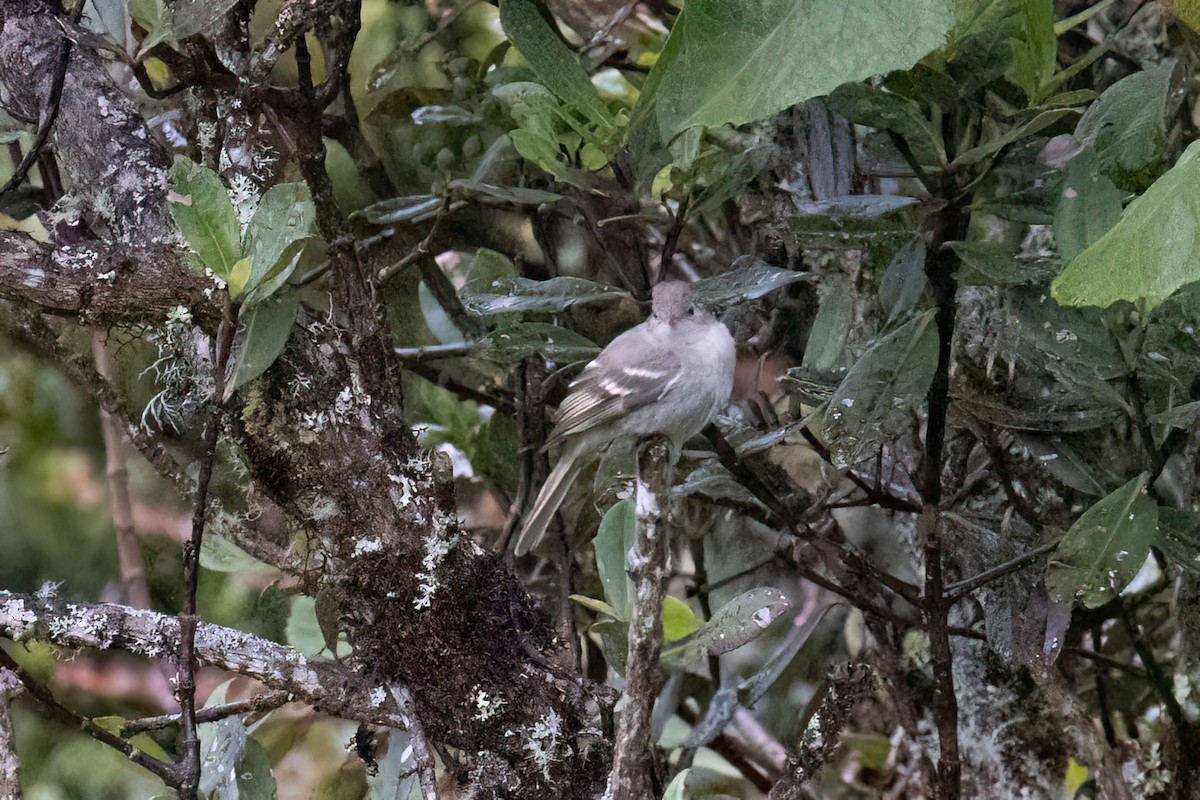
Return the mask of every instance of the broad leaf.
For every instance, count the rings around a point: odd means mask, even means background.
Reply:
[[[915,101],[866,83],[850,83],[838,88],[826,100],[827,105],[853,123],[893,132],[905,140],[920,164],[932,165],[946,164],[946,156],[941,135],[935,129]]]
[[[915,307],[924,291],[927,281],[924,269],[926,257],[926,247],[923,238],[917,237],[902,247],[893,258],[880,279],[879,296],[881,304],[888,315],[886,322],[890,323],[901,318]]]
[[[195,251],[204,265],[220,278],[227,279],[242,256],[240,230],[237,216],[225,187],[215,172],[195,163],[183,156],[176,156],[171,172],[172,191],[168,196],[172,216],[191,249]]]
[[[618,619],[628,620],[629,598],[628,579],[626,569],[626,554],[633,544],[636,526],[633,504],[631,500],[623,500],[610,507],[603,517],[594,544],[598,571],[604,589],[605,597]]]
[[[762,119],[804,100],[826,94],[842,84],[909,66],[943,44],[951,19],[948,0],[861,0],[849,4],[840,0],[763,0],[754,4],[719,0],[690,0],[672,29],[669,45],[680,48],[663,75],[654,98],[662,141],[668,142],[685,129],[698,125],[740,124]]]
[[[1014,126],[1006,131],[959,155],[954,161],[952,166],[958,169],[978,163],[994,155],[1006,147],[1020,140],[1030,136],[1056,123],[1063,118],[1076,112],[1072,109],[1053,109],[1041,112],[1026,122]]]
[[[1167,149],[1167,129],[1166,118],[1172,78],[1177,62],[1171,58],[1160,64],[1122,79],[1106,90],[1081,118],[1075,132],[1076,139],[1094,149],[1100,159],[1100,170],[1118,186],[1129,191],[1142,191],[1159,175],[1163,167]]]
[[[316,214],[307,185],[300,183],[284,183],[273,186],[264,193],[246,230],[243,250],[251,259],[250,275],[246,283],[247,294],[251,293],[285,269],[312,230]]]
[[[822,423],[834,463],[840,467],[848,467],[889,436],[911,424],[911,408],[924,400],[936,369],[938,354],[938,338],[934,318],[934,311],[930,310],[916,317],[877,341],[856,361],[822,411]]]
[[[1124,194],[1110,180],[1099,172],[1099,165],[1094,150],[1082,153],[1071,161],[1066,170],[1059,200],[1054,213],[1054,231],[1059,253],[1064,263],[1068,263],[1094,243],[1118,222],[1121,214]]]
[[[1153,308],[1184,285],[1200,278],[1200,143],[1193,142],[1174,166],[1128,207],[1117,224],[1070,263],[1052,284],[1054,299],[1066,305],[1107,307],[1119,301],[1139,302]]]
[[[665,595],[661,616],[662,616],[663,638],[666,643],[671,643],[693,633],[701,627],[701,622],[687,603],[671,595]]]
[[[1054,28],[1054,0],[1018,0],[1016,33],[1012,40],[1013,50],[1013,60],[1008,73],[1009,79],[1023,90],[1030,106],[1036,104],[1041,98],[1043,88],[1054,74],[1057,54],[1057,39]]]
[[[849,291],[844,278],[838,277],[822,282],[818,289],[819,305],[803,358],[803,365],[806,369],[819,373],[826,373],[840,365],[853,317],[853,293]]]
[[[234,341],[234,357],[226,380],[225,393],[226,399],[242,386],[268,369],[283,351],[294,324],[299,303],[299,296],[295,291],[275,296],[244,309]]]
[[[661,657],[662,664],[669,668],[683,668],[706,655],[719,655],[740,647],[756,638],[791,605],[789,599],[777,590],[769,588],[757,588],[744,593],[728,603],[713,615],[712,619],[692,635],[664,648]]]
[[[1142,566],[1156,533],[1158,521],[1158,506],[1144,493],[1150,476],[1143,474],[1096,502],[1070,528],[1051,557],[1045,583],[1051,597],[1063,603],[1074,597],[1091,609],[1116,597]]]
[[[1194,574],[1200,574],[1200,513],[1193,511],[1183,511],[1164,507],[1160,509],[1159,528],[1154,544],[1165,552],[1170,563]]]
[[[813,274],[773,267],[760,260],[747,256],[736,259],[730,269],[719,274],[693,283],[691,288],[694,298],[702,305],[722,307],[762,297],[782,287],[798,281],[813,280]]]
[[[465,290],[462,294],[463,303],[471,311],[482,316],[519,312],[548,314],[561,313],[572,305],[628,296],[625,292],[583,279],[570,277],[560,277],[539,281],[519,277],[508,281],[500,281],[499,292],[477,293]]]
[[[1041,257],[1023,255],[1016,252],[1012,246],[999,242],[980,241],[976,242],[950,242],[949,244],[962,261],[962,268],[959,273],[960,282],[969,285],[984,285],[1007,286],[1042,282],[1058,272],[1058,260]]]

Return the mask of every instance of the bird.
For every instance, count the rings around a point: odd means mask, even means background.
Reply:
[[[671,462],[677,460],[683,444],[702,430],[731,401],[737,350],[728,328],[695,302],[690,283],[668,279],[653,286],[650,317],[613,339],[569,386],[569,392],[559,408],[556,424],[542,449],[563,445],[557,461],[542,487],[514,544],[514,554],[522,557],[536,547],[588,457],[619,437],[663,434],[671,440]]]

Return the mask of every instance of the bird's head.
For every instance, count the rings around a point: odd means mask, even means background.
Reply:
[[[652,292],[652,316],[670,324],[703,312],[695,304],[690,284],[682,281],[671,280],[661,282],[654,286]]]

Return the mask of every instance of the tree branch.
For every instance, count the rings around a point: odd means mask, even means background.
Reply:
[[[335,663],[309,659],[293,649],[245,632],[201,622],[197,627],[195,652],[198,662],[255,678],[270,688],[284,690],[318,710],[345,719],[401,728],[404,721],[388,708],[386,689],[368,684],[353,668]],[[170,615],[113,604],[78,604],[61,601],[49,586],[35,596],[0,591],[0,634],[20,642],[44,641],[68,648],[92,648],[124,651],[155,659],[178,651],[179,621]]]
[[[15,750],[10,706],[12,700],[21,690],[21,683],[16,674],[7,668],[0,666],[0,800],[20,800],[21,794],[19,779],[19,763]]]
[[[652,791],[650,717],[654,698],[662,682],[658,664],[663,638],[661,615],[668,574],[669,540],[667,522],[670,500],[670,445],[664,436],[654,436],[638,443],[638,473],[635,490],[637,535],[629,560],[628,570],[635,586],[635,599],[629,627],[625,677],[626,681],[622,713],[617,726],[615,755],[605,796],[606,800],[640,800],[657,795]]]

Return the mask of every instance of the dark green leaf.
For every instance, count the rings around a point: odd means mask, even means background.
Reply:
[[[1013,247],[1000,242],[950,242],[949,244],[963,263],[958,277],[963,284],[1007,286],[1043,282],[1056,274],[1059,265],[1056,259],[1023,255],[1015,251]]]
[[[541,190],[521,187],[513,187],[497,186],[479,181],[460,179],[449,182],[448,187],[466,194],[498,201],[502,203],[517,205],[540,205],[548,203],[554,203],[562,199],[563,195]]]
[[[236,213],[225,187],[215,172],[197,164],[183,156],[176,156],[171,172],[172,192],[168,197],[172,216],[188,244],[197,254],[204,265],[220,278],[227,280],[242,255],[240,229]]]
[[[1054,212],[1054,233],[1062,263],[1068,263],[1094,243],[1118,222],[1122,211],[1123,193],[1106,177],[1099,173],[1099,166],[1095,152],[1088,149],[1071,161],[1066,170],[1059,201]]]
[[[294,324],[299,303],[299,294],[293,291],[280,295],[276,295],[243,310],[234,342],[234,353],[232,357],[230,371],[226,379],[225,398],[231,397],[234,391],[265,372],[284,350]]]
[[[1170,563],[1194,574],[1200,574],[1200,513],[1163,507],[1159,511],[1159,528],[1154,544],[1163,550]]]
[[[1090,305],[1106,307],[1122,300],[1138,303],[1153,308],[1182,286],[1200,278],[1200,142],[1193,142],[1174,166],[1128,207],[1116,225],[1068,264],[1052,285],[1053,296],[1060,303],[1079,306]]]
[[[520,322],[516,324],[501,324],[489,334],[487,341],[490,346],[483,352],[484,356],[506,364],[513,364],[536,354],[547,360],[561,364],[565,364],[592,359],[601,349],[584,336],[568,328],[545,323]]]
[[[697,632],[663,649],[661,660],[667,668],[684,668],[706,655],[719,655],[740,647],[756,638],[791,605],[790,600],[778,590],[767,588],[757,588],[744,593],[725,605]]]
[[[939,165],[947,163],[942,137],[933,127],[916,102],[867,83],[851,83],[840,87],[831,94],[826,101],[830,108],[854,123],[896,133],[906,141],[920,163],[926,165]]]
[[[314,603],[314,609],[319,628],[323,638],[325,646],[330,652],[337,653],[338,639],[340,630],[341,596],[339,592],[332,584],[326,583],[318,590]]]
[[[290,264],[294,268],[294,260],[305,239],[310,235],[315,221],[316,213],[307,185],[302,183],[284,183],[273,186],[264,193],[247,228],[242,251],[251,258],[251,267],[245,290],[248,296],[255,296],[255,291],[269,281],[279,287],[287,278],[278,279]],[[261,292],[255,299],[261,299],[271,292]]]
[[[1007,146],[1032,135],[1056,123],[1065,117],[1075,112],[1071,109],[1052,109],[1040,113],[1026,122],[1015,126],[1002,133],[997,134],[983,143],[959,155],[954,161],[952,166],[957,169],[976,164],[994,155]]]
[[[500,20],[506,34],[548,89],[575,109],[583,113],[595,125],[605,132],[611,133],[613,128],[612,116],[574,54],[551,27],[550,23],[532,0],[500,0]]]
[[[818,201],[805,201],[797,200],[795,204],[799,213],[804,216],[848,217],[872,219],[915,205],[919,201],[915,198],[897,195],[853,195]]]
[[[879,298],[884,310],[888,313],[887,322],[890,323],[901,318],[915,307],[923,294],[927,281],[924,270],[926,255],[926,247],[923,238],[917,237],[902,247],[893,258],[884,272],[880,281]]]
[[[839,276],[822,282],[818,289],[819,307],[809,338],[803,361],[805,369],[821,373],[829,372],[840,365],[853,317],[853,293],[849,291],[846,281]]]
[[[809,98],[824,95],[841,85],[895,69],[906,68],[942,44],[951,20],[947,0],[875,0],[869,3],[845,3],[840,0],[764,0],[758,3],[733,3],[720,0],[690,0],[671,32],[670,40],[678,40],[679,51],[663,74],[654,98],[662,141],[669,142],[679,133],[696,125],[714,126],[756,121]]]
[[[1116,597],[1142,566],[1157,531],[1158,507],[1145,493],[1149,475],[1143,474],[1098,501],[1071,526],[1051,558],[1046,578],[1046,586],[1052,597],[1060,602],[1067,602],[1074,597],[1090,608],[1094,608]]]
[[[1023,90],[1030,106],[1036,104],[1041,98],[1043,88],[1053,76],[1057,61],[1057,37],[1054,30],[1054,0],[1017,0],[1017,24],[1013,40],[1013,60],[1008,73],[1009,79]]]
[[[938,339],[933,310],[919,315],[877,341],[856,361],[822,411],[823,427],[834,463],[840,467],[849,467],[884,440],[911,424],[911,408],[924,400],[937,365]]]
[[[701,305],[723,307],[760,298],[778,289],[795,282],[813,279],[813,274],[774,267],[752,257],[742,256],[735,260],[729,269],[717,275],[702,279],[692,284],[692,295]]]
[[[1167,151],[1167,129],[1166,120],[1172,77],[1177,65],[1176,60],[1168,59],[1162,63],[1124,78],[1108,88],[1080,119],[1075,132],[1076,139],[1094,149],[1099,159],[1099,170],[1118,186],[1129,191],[1144,191],[1163,170]]]

